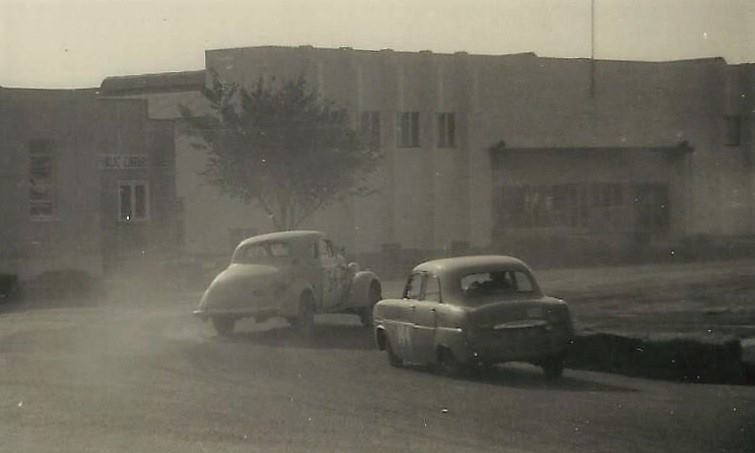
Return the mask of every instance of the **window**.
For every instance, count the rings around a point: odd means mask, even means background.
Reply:
[[[404,299],[419,299],[421,293],[421,289],[423,276],[422,274],[412,274],[407,282],[404,292]]]
[[[493,270],[495,271],[470,274],[462,277],[460,284],[464,294],[471,297],[495,295],[501,295],[521,293],[529,293],[533,292],[535,287],[531,279],[526,273],[519,271]]]
[[[439,281],[436,276],[428,276],[426,282],[424,295],[423,300],[441,302],[441,291]]]
[[[725,131],[724,144],[728,146],[736,146],[740,145],[741,141],[741,118],[738,116],[726,116],[725,119]]]
[[[667,231],[670,225],[668,186],[660,184],[639,184],[634,186],[635,196],[633,200],[636,211],[637,230],[647,232],[660,232]]]
[[[318,256],[322,258],[334,256],[333,250],[328,241],[322,239],[318,241]]]
[[[438,119],[438,139],[437,146],[441,148],[453,148],[456,146],[455,133],[455,117],[454,113],[439,113],[437,117]]]
[[[149,215],[148,186],[146,182],[121,182],[119,185],[119,221],[124,222],[143,221],[148,219]]]
[[[378,150],[381,146],[381,133],[380,112],[374,111],[370,111],[368,112],[362,112],[360,119],[360,133],[364,142],[370,150]]]
[[[592,205],[596,207],[607,207],[622,206],[622,188],[620,184],[612,183],[595,183],[592,188]]]
[[[54,193],[55,189],[54,172],[55,161],[52,149],[52,142],[48,140],[34,140],[29,143],[29,191],[30,215],[32,219],[48,219],[52,217],[54,213]]]
[[[270,255],[274,257],[286,257],[290,256],[290,248],[288,243],[282,242],[270,242],[269,247]]]
[[[238,263],[251,263],[270,257],[269,252],[265,244],[258,244],[260,243],[250,245],[238,250],[234,255],[231,262]]]
[[[399,112],[397,120],[397,146],[403,148],[420,147],[419,132],[419,112]]]

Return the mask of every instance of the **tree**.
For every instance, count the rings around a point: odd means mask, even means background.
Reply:
[[[365,179],[377,166],[379,153],[364,146],[356,132],[349,126],[346,111],[335,107],[334,103],[321,97],[315,90],[309,90],[303,77],[278,83],[265,83],[261,77],[251,90],[213,76],[211,87],[205,93],[210,102],[211,112],[200,117],[182,105],[181,110],[192,135],[202,140],[194,146],[209,150],[208,160],[202,175],[222,192],[249,204],[255,202],[272,218],[275,228],[281,230],[295,228],[319,209],[346,195],[367,195],[370,191]]]

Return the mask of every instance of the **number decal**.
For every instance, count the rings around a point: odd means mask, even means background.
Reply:
[[[397,339],[399,347],[403,350],[407,350],[407,349],[411,348],[411,330],[409,325],[405,324],[400,324],[396,326],[397,328]]]

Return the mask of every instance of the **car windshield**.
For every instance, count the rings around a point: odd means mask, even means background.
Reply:
[[[477,297],[525,294],[535,292],[535,286],[530,276],[526,273],[521,271],[507,270],[496,270],[487,272],[480,272],[464,275],[460,281],[461,288],[464,295],[475,298]]]
[[[235,263],[254,263],[268,260],[272,258],[278,258],[291,256],[290,244],[283,242],[266,242],[248,245],[238,250],[234,255],[232,261]]]

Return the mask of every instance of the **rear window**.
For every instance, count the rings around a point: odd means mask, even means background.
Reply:
[[[463,294],[472,297],[480,297],[492,295],[521,294],[531,293],[535,291],[535,285],[531,278],[527,273],[520,271],[504,270],[500,271],[480,272],[466,275],[461,278],[461,287]]]
[[[267,242],[263,243],[252,244],[239,249],[234,255],[232,261],[236,263],[253,263],[268,260],[272,258],[288,257],[291,255],[290,244],[283,242]]]

